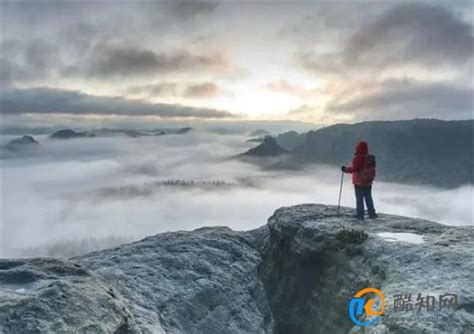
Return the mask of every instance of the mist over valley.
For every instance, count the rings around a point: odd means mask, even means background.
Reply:
[[[227,226],[236,230],[249,230],[261,226],[276,208],[301,203],[337,204],[340,178],[339,165],[349,163],[352,158],[352,151],[348,150],[337,164],[305,163],[295,169],[273,168],[239,158],[241,154],[260,144],[249,140],[265,133],[255,133],[251,136],[246,130],[239,133],[221,134],[200,129],[179,134],[178,130],[166,135],[129,136],[125,131],[120,135],[82,136],[71,139],[50,139],[51,134],[34,135],[36,143],[33,150],[8,151],[2,160],[2,188],[4,196],[2,202],[2,256],[27,256],[36,255],[69,256],[96,249],[109,247],[166,231],[189,230],[204,226]],[[403,184],[383,181],[384,174],[380,174],[374,186],[378,212],[403,215],[437,221],[448,225],[470,225],[472,218],[472,183],[449,188],[432,185]],[[353,207],[353,189],[350,179],[346,175],[341,205]],[[19,136],[3,135],[2,146]]]

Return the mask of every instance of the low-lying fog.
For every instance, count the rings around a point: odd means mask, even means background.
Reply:
[[[38,155],[34,157],[2,160],[2,199],[0,203],[2,230],[1,256],[17,256],[48,255],[67,256],[140,238],[162,232],[184,229],[188,230],[203,226],[224,225],[241,231],[261,226],[277,208],[302,203],[337,204],[340,178],[340,171],[338,166],[313,166],[302,172],[264,171],[255,166],[231,158],[256,144],[246,142],[246,136],[212,134],[194,131],[185,135],[171,135],[155,137],[124,138],[124,137],[53,140],[38,136],[42,146]],[[452,225],[472,224],[472,186],[465,186],[454,190],[376,182],[373,189],[376,207],[379,212],[419,217]],[[354,207],[354,198],[350,177],[345,176],[342,205]],[[2,143],[12,138],[3,135]],[[348,152],[347,160],[350,161],[352,152]]]

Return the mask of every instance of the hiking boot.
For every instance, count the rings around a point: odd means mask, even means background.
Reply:
[[[370,215],[369,218],[372,219],[377,219],[378,217],[378,215],[376,214],[372,215]]]
[[[351,216],[354,218],[358,220],[358,221],[362,221],[363,222],[364,221],[364,217],[359,217],[361,216],[353,215],[355,216]]]

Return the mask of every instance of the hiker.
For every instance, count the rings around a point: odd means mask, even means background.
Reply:
[[[356,203],[356,218],[359,220],[364,220],[364,198],[367,208],[369,218],[373,219],[377,218],[374,206],[371,191],[372,193],[372,183],[375,177],[375,158],[373,155],[369,155],[368,150],[368,146],[366,142],[362,141],[356,145],[354,158],[353,158],[351,166],[342,166],[341,168],[342,172],[348,173],[352,173],[352,180],[355,189]]]

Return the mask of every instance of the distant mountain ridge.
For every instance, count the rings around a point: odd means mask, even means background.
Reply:
[[[171,134],[184,135],[194,130],[190,127],[184,127],[182,128],[166,128],[150,130],[119,129],[108,128],[104,128],[89,130],[79,131],[75,131],[71,129],[65,129],[59,130],[50,135],[50,138],[57,139],[66,139],[86,137],[107,137],[122,136],[131,137],[154,136],[158,136]]]
[[[73,130],[69,129],[65,129],[57,131],[50,136],[51,139],[69,139],[76,138],[89,137],[93,137],[85,132],[77,132]]]
[[[354,124],[338,124],[301,134],[293,133],[286,133],[275,137],[278,144],[289,151],[289,157],[278,166],[302,166],[308,163],[319,163],[339,165],[350,163],[353,157],[354,147],[358,141],[367,141],[369,145],[369,151],[377,156],[377,179],[401,183],[422,184],[429,184],[448,188],[452,188],[473,183],[473,132],[474,120],[446,121],[431,119],[417,119],[404,121],[373,121]]]

